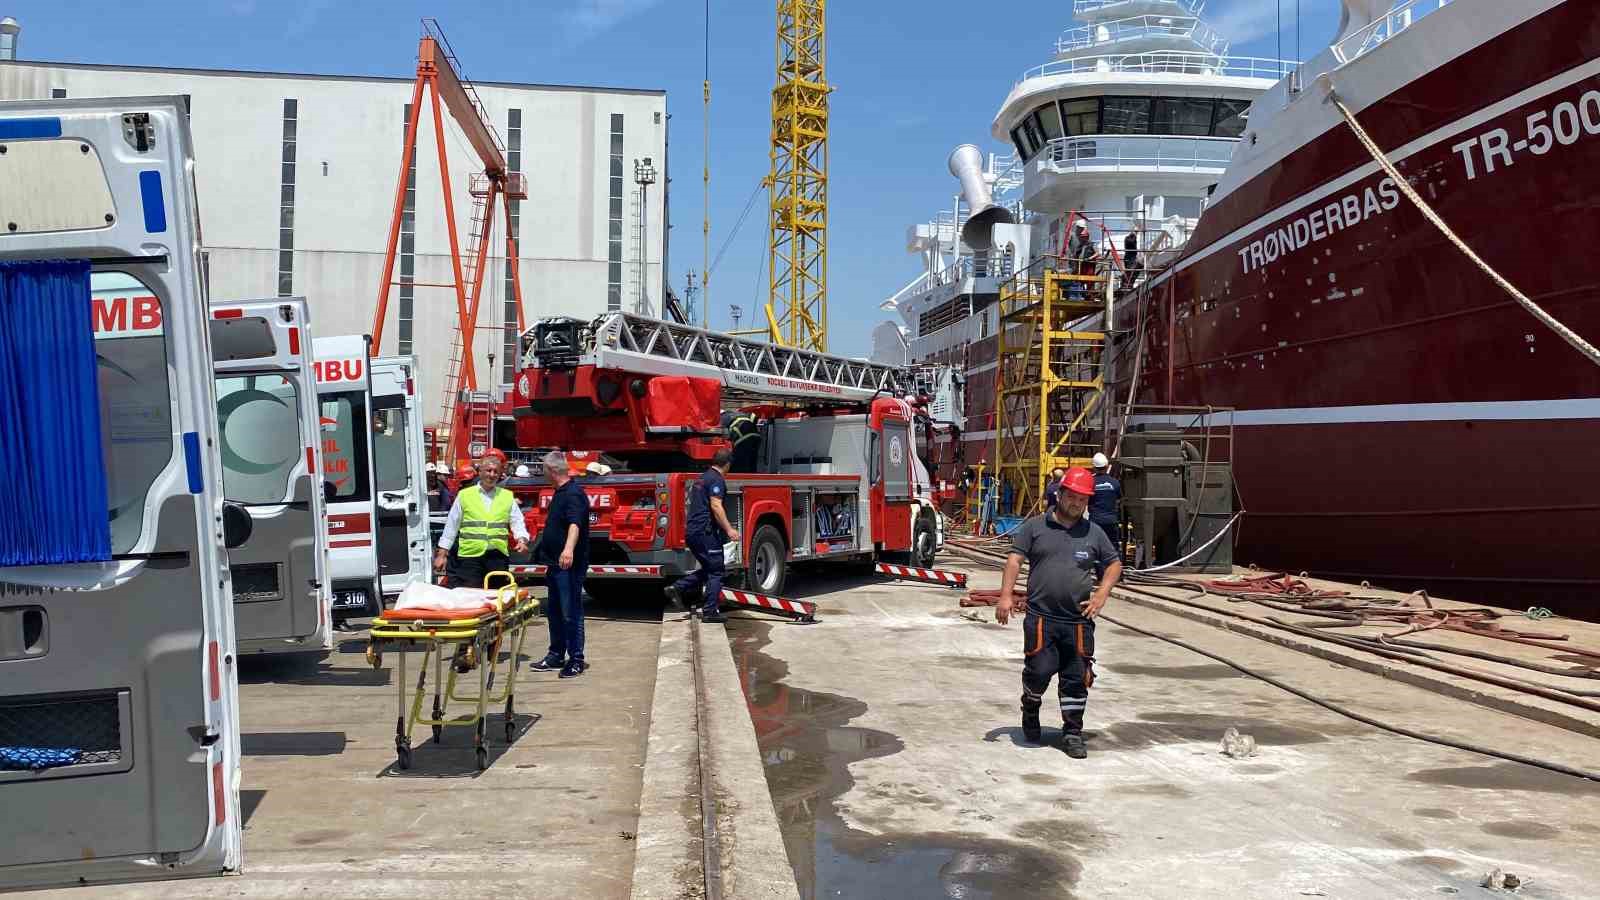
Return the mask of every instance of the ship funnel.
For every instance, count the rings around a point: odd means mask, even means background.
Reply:
[[[994,225],[1014,223],[1009,210],[994,203],[991,190],[985,179],[983,169],[984,160],[982,151],[973,144],[964,144],[953,150],[948,159],[949,171],[961,181],[963,198],[969,207],[970,216],[962,228],[961,240],[975,252],[987,252],[992,246],[991,230]]]
[[[15,60],[21,27],[15,18],[8,16],[0,17],[0,60]]]
[[[1343,0],[1340,26],[1334,41],[1335,45],[1365,28],[1378,19],[1387,15],[1393,5],[1393,0]]]

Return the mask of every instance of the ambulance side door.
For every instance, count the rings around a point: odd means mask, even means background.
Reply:
[[[0,298],[0,383],[18,387],[0,399],[0,419],[15,441],[0,452],[8,468],[34,449],[49,448],[45,497],[29,496],[27,486],[8,486],[9,511],[29,516],[0,525],[0,749],[10,757],[0,774],[0,888],[139,880],[227,872],[240,866],[239,733],[233,611],[224,539],[239,540],[249,516],[225,506],[201,271],[192,143],[179,97],[0,102]],[[76,450],[95,435],[85,457]]]
[[[427,548],[426,488],[421,476],[423,452],[410,358],[380,358],[373,360],[373,449],[378,525],[377,531],[379,566],[386,595],[396,594],[414,577],[426,577],[430,566]]]

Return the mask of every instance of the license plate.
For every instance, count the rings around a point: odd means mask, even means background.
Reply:
[[[367,606],[367,599],[365,593],[360,591],[337,591],[334,595],[333,609],[338,610],[365,610]]]

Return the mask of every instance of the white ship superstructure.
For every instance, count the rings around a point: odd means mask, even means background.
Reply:
[[[1120,254],[1133,231],[1143,260],[1172,257],[1188,239],[1245,128],[1249,104],[1294,68],[1293,62],[1230,55],[1228,41],[1202,19],[1203,0],[1075,0],[1077,23],[1055,39],[1052,59],[1021,74],[990,125],[991,137],[1005,147],[986,154],[973,147],[958,148],[948,161],[960,189],[944,212],[908,230],[908,250],[921,256],[924,270],[882,305],[900,316],[900,323],[885,322],[875,333],[874,357],[884,361],[953,364],[967,375],[963,449],[940,456],[943,463],[983,461],[994,436],[995,305],[1001,280],[1042,257],[1066,255],[1070,221],[1088,219],[1092,239],[1107,257]],[[1010,213],[971,216],[995,208]]]

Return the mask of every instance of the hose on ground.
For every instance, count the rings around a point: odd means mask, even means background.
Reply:
[[[1101,613],[1100,618],[1134,632],[1166,642],[1213,660],[1327,710],[1375,728],[1408,738],[1529,766],[1590,781],[1600,782],[1600,772],[1589,771],[1533,757],[1502,751],[1482,745],[1418,731],[1393,724],[1361,713],[1287,684],[1223,656],[1200,648],[1180,639],[1141,628]]]

